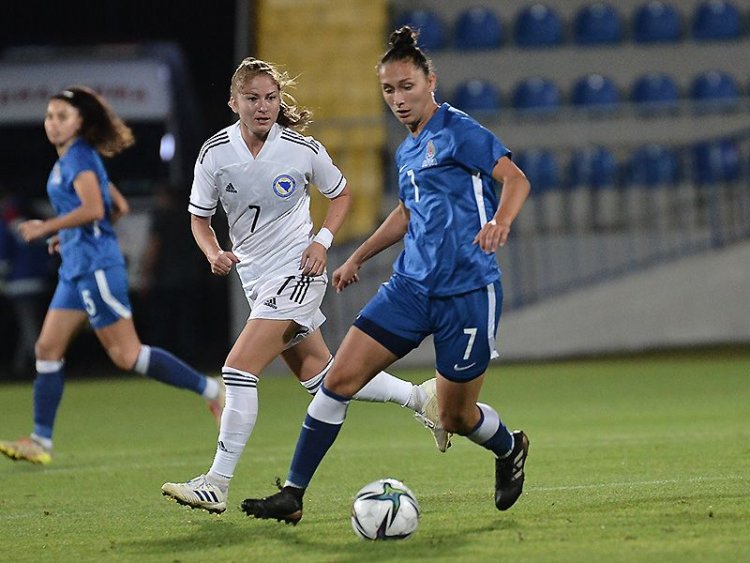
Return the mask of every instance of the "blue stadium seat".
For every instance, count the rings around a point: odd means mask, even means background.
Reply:
[[[680,163],[676,151],[663,145],[657,144],[648,144],[636,149],[630,158],[628,174],[629,181],[633,184],[646,187],[667,186],[675,186],[680,179]]]
[[[703,110],[721,110],[733,108],[738,104],[740,88],[734,77],[727,73],[721,71],[711,70],[698,74],[694,79],[691,86],[691,97],[698,105],[698,109]]]
[[[407,25],[419,31],[418,41],[418,45],[422,48],[428,51],[434,51],[442,49],[446,44],[446,40],[443,23],[440,17],[435,13],[428,10],[419,9],[402,13],[394,22],[393,28],[397,29],[402,26]]]
[[[614,82],[609,78],[600,74],[593,73],[581,77],[574,84],[571,98],[574,105],[580,108],[602,111],[610,111],[616,109],[620,101],[620,97],[618,89]]]
[[[731,182],[740,179],[741,167],[739,151],[733,139],[723,139],[724,140],[702,142],[695,144],[692,151],[694,180],[701,185]]]
[[[741,20],[739,11],[733,3],[727,0],[703,0],[695,9],[693,13],[692,28],[693,38],[701,40],[729,40],[738,38],[741,33]]]
[[[453,105],[465,112],[480,111],[497,111],[501,108],[500,94],[496,86],[492,83],[486,80],[480,79],[471,79],[458,85],[454,94]]]
[[[469,50],[493,49],[501,46],[503,39],[503,31],[501,21],[492,10],[482,7],[474,7],[463,11],[457,18],[454,30],[455,44],[458,49]]]
[[[633,27],[633,36],[635,41],[639,43],[667,43],[679,41],[682,36],[682,20],[679,13],[671,4],[656,0],[652,0],[640,6],[635,13]]]
[[[649,72],[637,78],[632,87],[631,94],[631,100],[636,103],[641,111],[648,113],[658,113],[675,110],[678,104],[679,92],[677,85],[671,76],[664,73],[654,72]]]
[[[527,48],[550,47],[561,45],[563,37],[563,28],[561,19],[557,12],[550,7],[540,3],[525,7],[519,11],[514,23],[514,38],[516,45]]]
[[[569,173],[568,182],[570,187],[582,186],[596,189],[616,187],[618,172],[616,160],[610,150],[605,147],[599,146],[576,150],[571,157],[569,165]]]
[[[532,149],[513,156],[513,159],[516,164],[526,175],[532,187],[532,192],[536,195],[551,190],[559,188],[561,184],[559,165],[555,156],[551,151],[545,150]]]
[[[609,4],[599,2],[581,7],[575,15],[573,26],[574,43],[581,45],[590,45],[613,44],[619,43],[622,38],[622,26],[619,12]]]
[[[542,113],[547,114],[556,112],[559,110],[561,102],[561,95],[560,90],[556,84],[550,80],[540,77],[530,77],[520,81],[513,90],[512,97],[512,103],[513,107],[519,110],[532,113]]]

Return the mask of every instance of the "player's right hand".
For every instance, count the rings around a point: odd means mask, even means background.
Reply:
[[[208,257],[211,268],[211,272],[216,275],[223,276],[228,275],[234,265],[241,261],[235,256],[233,252],[221,250],[221,251]]]
[[[60,247],[60,242],[59,235],[56,234],[46,239],[48,254],[53,255],[59,253]]]
[[[350,285],[359,281],[358,273],[360,266],[348,260],[333,272],[332,283],[338,294]]]

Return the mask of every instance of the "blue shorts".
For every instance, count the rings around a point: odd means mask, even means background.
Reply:
[[[502,305],[502,287],[500,281],[479,289],[459,295],[443,297],[431,297],[420,291],[410,282],[402,277],[394,275],[389,281],[381,286],[378,292],[362,310],[354,322],[355,326],[376,340],[399,357],[404,356],[419,345],[424,338],[433,334],[437,371],[448,379],[459,382],[472,380],[484,373],[491,359],[498,356],[495,346],[495,342]]]
[[[93,328],[98,329],[108,326],[123,318],[129,319],[132,315],[128,294],[127,272],[124,266],[115,266],[84,275],[71,280],[59,279],[49,309],[68,309],[85,311]]]

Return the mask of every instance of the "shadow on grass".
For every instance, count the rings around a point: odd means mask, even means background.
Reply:
[[[434,556],[446,558],[464,553],[468,544],[482,543],[481,536],[489,533],[518,530],[519,526],[513,519],[476,522],[474,526],[461,525],[451,530],[417,530],[414,536],[405,541],[371,542],[357,539],[352,530],[348,537],[332,537],[338,533],[330,530],[321,534],[319,527],[308,523],[295,527],[274,522],[249,519],[245,522],[232,521],[212,517],[212,522],[206,521],[198,522],[187,532],[160,538],[119,543],[118,549],[134,554],[149,555],[169,554],[175,557],[191,555],[198,556],[216,549],[226,549],[231,560],[231,548],[243,546],[253,550],[253,558],[268,558],[301,555],[308,561],[329,561],[370,560],[376,557],[378,561],[395,560],[401,561]],[[317,523],[324,527],[332,522],[319,519]]]

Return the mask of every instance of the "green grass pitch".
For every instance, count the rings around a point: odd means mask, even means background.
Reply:
[[[397,406],[353,402],[340,438],[322,464],[305,499],[305,517],[297,527],[247,518],[237,507],[245,496],[272,493],[274,476],[285,476],[309,396],[290,376],[261,379],[259,419],[231,486],[228,511],[220,517],[182,507],[160,496],[161,482],[185,480],[209,469],[217,430],[199,398],[135,376],[69,382],[60,411],[53,464],[44,468],[0,458],[0,561],[218,561],[342,562],[347,561],[649,561],[750,561],[750,351],[676,354],[540,364],[492,365],[480,399],[493,405],[512,428],[524,428],[531,440],[524,494],[512,510],[501,514],[493,506],[493,462],[489,453],[459,437],[446,455],[436,451],[429,432],[417,424],[406,410]],[[354,535],[349,522],[350,499],[363,484],[381,477],[398,477],[415,491],[424,512],[415,536],[402,542],[365,542]],[[30,430],[31,418],[31,385],[0,385],[0,439],[13,439]],[[401,373],[416,383],[431,376],[429,369]]]

